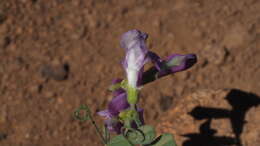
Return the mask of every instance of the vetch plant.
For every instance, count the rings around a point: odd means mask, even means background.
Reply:
[[[109,88],[112,92],[114,97],[108,104],[107,109],[99,112],[97,114],[105,118],[104,123],[103,134],[95,123],[87,106],[82,106],[74,112],[76,118],[82,121],[91,120],[104,144],[108,146],[131,146],[135,145],[152,146],[176,146],[175,142],[171,134],[163,134],[156,138],[154,126],[146,125],[143,118],[143,109],[138,106],[139,94],[141,87],[148,83],[161,78],[167,75],[188,69],[196,63],[197,59],[195,54],[179,55],[181,54],[173,54],[165,59],[160,58],[156,53],[149,51],[145,43],[148,36],[147,34],[138,30],[134,29],[123,34],[120,43],[121,47],[125,49],[126,54],[122,64],[126,74],[126,79],[115,79]],[[153,62],[153,66],[146,71],[144,71],[144,65],[149,62]],[[81,116],[80,111],[86,111],[85,115]],[[111,138],[111,133],[115,133],[117,135]]]

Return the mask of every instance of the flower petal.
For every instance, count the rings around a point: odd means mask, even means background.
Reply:
[[[120,82],[124,80],[120,78],[117,78],[112,80],[112,84],[115,84],[120,83],[122,83]]]
[[[158,71],[160,71],[162,69],[163,65],[161,58],[155,53],[151,51],[150,50],[147,54],[150,59],[155,66]]]
[[[116,132],[118,134],[122,133],[121,132],[121,128],[122,130],[123,124],[122,123],[115,119],[107,119],[109,120],[105,120],[105,125],[108,129],[108,130],[112,132]]]
[[[194,64],[197,62],[197,58],[195,54],[190,54],[184,55],[174,54],[170,56],[166,59],[165,66],[166,66],[165,73],[166,73],[165,75],[172,73],[173,73],[185,70],[189,68]],[[161,76],[163,75],[164,77],[164,72],[161,72],[160,75]]]
[[[126,55],[123,64],[125,70],[127,74],[128,84],[133,87],[137,87],[138,79],[140,72],[140,71],[143,67],[145,63],[149,60],[147,56],[148,50],[145,44],[145,42],[148,36],[147,34],[135,29],[133,30],[131,30],[123,34],[121,40],[121,47],[126,49]]]
[[[127,99],[127,95],[125,91],[124,93],[122,93],[119,95],[113,98],[110,102],[108,106],[108,111],[109,111],[111,115],[116,116],[118,116],[119,112],[128,108],[129,108],[130,104],[129,106]]]
[[[127,49],[132,48],[132,46],[136,44],[137,42],[137,44],[142,43],[148,38],[148,34],[147,34],[136,29],[132,29],[134,30],[131,30],[123,34],[121,38],[120,45],[123,48],[127,50]]]
[[[112,116],[108,110],[105,110],[97,112],[98,115],[106,118],[107,119],[112,118]]]

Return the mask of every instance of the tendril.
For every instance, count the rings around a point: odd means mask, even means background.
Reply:
[[[107,139],[102,135],[101,131],[94,120],[93,119],[91,115],[91,113],[87,105],[82,105],[77,109],[76,109],[74,113],[74,117],[76,120],[80,120],[82,122],[89,120],[90,120],[93,126],[94,126],[97,133],[100,137],[102,141],[106,146],[108,140],[109,139]],[[80,112],[83,111],[86,113],[82,116],[81,116]]]
[[[75,110],[74,114],[74,118],[83,122],[84,121],[86,121],[90,119],[91,115],[91,113],[88,107],[89,106],[83,105],[82,105],[77,109]],[[85,112],[84,115],[79,114],[82,112],[80,111],[84,111]]]

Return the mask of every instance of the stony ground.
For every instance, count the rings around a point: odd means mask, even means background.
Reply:
[[[238,112],[244,112],[244,118],[238,118],[235,123],[246,122],[240,120],[247,120],[248,125],[242,124],[238,132],[231,128],[227,133],[221,131],[221,127],[228,127],[232,122],[223,122],[219,127],[213,122],[217,117],[208,118],[201,120],[191,116],[184,116],[183,121],[193,120],[193,129],[180,123],[167,128],[170,132],[177,128],[178,137],[189,134],[203,132],[198,130],[202,126],[208,126],[209,136],[216,135],[220,137],[230,137],[237,140],[236,133],[241,137],[251,140],[251,144],[242,140],[242,145],[255,146],[259,144],[260,134],[256,116],[259,111],[258,104],[251,106],[247,106],[247,99],[239,100],[242,95],[252,95],[259,100],[260,91],[260,0],[139,0],[19,0],[0,0],[0,146],[78,146],[101,145],[99,140],[95,135],[93,127],[88,123],[81,123],[73,119],[72,114],[74,110],[84,103],[89,105],[98,123],[103,122],[94,113],[105,108],[108,101],[112,98],[107,89],[113,78],[124,77],[124,72],[120,64],[125,52],[119,46],[120,35],[131,29],[139,29],[149,34],[148,45],[150,49],[165,57],[173,53],[196,53],[198,57],[198,63],[188,71],[169,76],[143,87],[140,104],[145,110],[146,123],[156,125],[160,119],[166,122],[175,120],[173,114],[177,107],[183,107],[182,114],[187,114],[197,107],[186,107],[185,97],[187,102],[196,103],[197,99],[190,98],[193,94],[207,90],[214,92],[225,90],[234,90],[239,93],[234,100],[247,107],[247,110],[238,108]],[[215,97],[198,94],[197,98],[203,97],[209,104],[200,105],[213,108]],[[232,111],[232,103],[225,101],[224,95],[218,101],[219,105],[225,105],[224,109]],[[184,141],[184,145],[191,145],[196,146],[196,142]],[[216,145],[233,145],[230,143],[221,143],[217,142]],[[212,138],[203,145],[209,145],[213,143]],[[247,135],[248,131],[254,131]],[[184,140],[180,139],[180,144]]]

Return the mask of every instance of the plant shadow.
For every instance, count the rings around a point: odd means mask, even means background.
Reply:
[[[226,146],[231,145],[242,146],[240,137],[243,131],[243,127],[246,122],[245,119],[246,114],[248,110],[252,107],[260,105],[260,97],[252,93],[245,92],[237,89],[232,89],[225,98],[232,107],[232,109],[230,110],[218,108],[203,107],[199,106],[195,107],[189,114],[194,118],[197,120],[201,120],[206,119],[206,120],[207,121],[200,125],[200,132],[198,133],[189,133],[182,136],[184,136],[190,138],[184,142],[182,146]],[[210,126],[212,119],[219,119],[223,118],[229,118],[232,126],[233,133],[235,134],[235,137],[216,136],[217,130],[213,129],[210,128]]]

